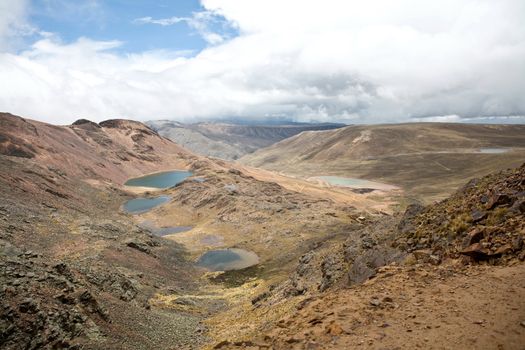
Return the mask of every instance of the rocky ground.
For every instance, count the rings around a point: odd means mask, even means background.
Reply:
[[[430,206],[411,205],[403,216],[374,218],[363,227],[348,233],[347,238],[339,242],[332,240],[318,246],[300,258],[296,269],[285,282],[270,287],[252,298],[252,306],[244,306],[259,318],[251,320],[251,327],[244,329],[240,326],[215,343],[215,348],[284,349],[345,349],[360,346],[373,349],[436,348],[522,349],[525,342],[525,276],[523,239],[525,235],[522,203],[525,165],[471,181],[447,200]]]
[[[274,183],[259,181],[224,163],[207,160],[190,154],[137,122],[113,120],[97,124],[82,119],[71,126],[57,127],[6,114],[0,116],[2,128],[0,143],[0,182],[2,205],[0,209],[0,271],[2,310],[0,316],[1,346],[8,349],[27,348],[197,348],[210,337],[202,320],[224,309],[227,304],[246,297],[244,282],[257,279],[262,275],[282,279],[298,251],[307,251],[315,241],[323,240],[327,230],[359,224],[356,220],[357,212],[352,206],[334,205],[327,199],[321,200],[289,191]],[[223,235],[225,246],[241,246],[257,251],[266,263],[251,270],[201,278],[204,271],[195,269],[193,259],[210,247],[201,243],[185,247],[173,240],[156,237],[136,224],[140,221],[121,212],[120,207],[133,194],[123,191],[121,184],[131,176],[180,166],[193,171],[203,182],[189,180],[177,187],[159,192],[173,195],[172,203],[151,212],[156,221],[167,221],[181,213],[187,213],[192,225]],[[294,248],[288,252],[278,249],[281,241]],[[304,223],[308,218],[312,227]]]
[[[473,180],[447,200],[425,207],[414,203],[404,214],[391,215],[393,204],[403,193],[374,195],[321,187],[290,177],[195,156],[168,141],[138,122],[112,120],[97,124],[82,119],[72,126],[57,127],[2,114],[0,118],[0,306],[0,347],[8,349],[68,348],[85,349],[195,349],[199,348],[344,349],[360,346],[380,349],[413,348],[483,348],[522,349],[525,342],[524,204],[525,166]],[[123,180],[136,175],[177,167],[191,170],[195,175],[173,188],[152,192],[144,188],[136,190],[145,196],[170,195],[172,201],[145,214],[130,216],[121,211],[122,202],[137,195],[124,189]],[[206,250],[223,247],[238,247],[258,253],[261,264],[243,270],[211,273],[195,267],[194,261]],[[144,220],[157,227],[187,225],[193,229],[161,238],[142,228]]]
[[[394,265],[381,267],[374,278],[354,288],[335,289],[318,297],[305,297],[290,314],[278,320],[275,325],[261,331],[261,335],[250,340],[226,341],[216,344],[215,349],[360,349],[523,349],[525,337],[525,269],[523,264],[496,268],[484,266],[414,265],[410,267]]]
[[[157,305],[151,302],[157,293],[185,294],[189,292],[197,294],[202,284],[198,278],[199,273],[188,259],[186,250],[175,242],[159,238],[136,225],[134,221],[120,210],[121,204],[132,196],[122,190],[120,184],[130,176],[188,164],[197,158],[139,123],[115,120],[99,124],[81,120],[71,126],[58,127],[29,120],[3,113],[0,117],[0,199],[0,292],[2,302],[0,316],[0,347],[5,349],[70,348],[106,349],[111,348],[197,348],[205,339],[205,329],[201,322],[205,315]],[[220,300],[210,303],[210,308],[216,308]]]
[[[185,293],[189,290],[197,290],[196,272],[185,257],[185,250],[175,243],[155,237],[132,223],[128,217],[119,212],[120,203],[130,196],[114,188],[96,189],[84,182],[64,176],[59,182],[56,172],[31,164],[27,160],[0,156],[1,167],[10,171],[1,173],[2,203],[0,210],[0,276],[2,307],[0,315],[1,347],[6,349],[69,348],[168,348],[178,343],[180,347],[196,347],[199,342],[197,329],[204,329],[199,324],[202,316],[151,306],[149,301],[156,293],[169,290],[175,293]],[[39,191],[31,190],[34,185]]]
[[[426,207],[412,206],[405,217],[400,223],[399,228],[405,236],[397,241],[401,247],[408,250],[423,249],[419,254],[426,254],[438,260],[444,257],[469,257],[472,261],[489,260],[499,264],[516,257],[523,261],[525,257],[523,242],[525,231],[525,164],[516,169],[510,169],[481,178],[472,179],[461,189],[449,198],[435,205]]]

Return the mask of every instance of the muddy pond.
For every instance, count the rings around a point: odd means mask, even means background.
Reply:
[[[188,177],[192,175],[193,172],[177,170],[169,171],[156,173],[140,177],[130,179],[123,184],[126,186],[133,186],[154,188],[163,189],[172,187],[178,184],[183,181]]]
[[[498,154],[505,153],[509,151],[509,149],[503,148],[480,148],[479,151],[479,153],[490,154]]]
[[[153,234],[160,237],[178,233],[189,231],[193,229],[193,227],[191,226],[169,226],[157,227],[154,222],[150,221],[151,220],[146,220],[139,224],[139,226],[147,230]]]
[[[315,178],[334,186],[354,188],[364,188],[382,190],[392,190],[398,187],[391,185],[377,182],[363,179],[345,177],[333,176],[319,176]]]
[[[236,248],[213,250],[207,252],[200,257],[197,262],[197,265],[212,271],[225,271],[242,269],[259,264],[259,257],[253,252]]]
[[[124,203],[123,208],[125,212],[132,214],[139,214],[144,213],[156,207],[166,203],[172,198],[165,195],[161,196],[149,198],[138,198],[130,200]]]

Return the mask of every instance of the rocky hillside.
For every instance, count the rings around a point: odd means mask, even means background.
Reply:
[[[181,311],[151,307],[150,299],[158,293],[198,291],[197,272],[182,246],[171,241],[159,238],[139,227],[119,207],[131,196],[118,187],[129,175],[182,166],[189,167],[197,158],[140,123],[122,120],[107,121],[99,124],[81,120],[70,126],[54,126],[2,113],[0,117],[0,296],[0,349],[70,348],[74,349],[141,348],[195,348],[202,340],[201,315],[188,314]]]
[[[330,123],[312,124],[303,123],[259,125],[245,124],[233,124],[218,122],[206,122],[190,124],[162,120],[160,121],[150,121],[146,123],[159,132],[159,134],[172,140],[178,144],[198,154],[229,160],[237,159],[260,148],[269,146],[279,141],[309,130],[328,130],[343,127],[343,124],[334,124]]]
[[[243,157],[240,162],[244,164],[306,177],[324,175],[331,175],[363,178],[400,186],[410,195],[419,197],[427,202],[438,199],[443,199],[461,185],[465,179],[520,165],[525,156],[525,125],[487,125],[432,123],[406,124],[362,126],[351,126],[335,130],[316,132],[305,132]]]
[[[445,348],[453,344],[459,348],[489,348],[521,349],[525,333],[525,304],[521,301],[525,294],[525,245],[525,210],[524,203],[525,165],[472,180],[448,199],[429,206],[411,205],[404,214],[393,217],[374,218],[362,227],[349,232],[345,240],[324,242],[299,258],[296,269],[287,280],[266,290],[252,299],[252,312],[242,322],[251,326],[245,329],[233,327],[224,331],[224,339],[216,344],[217,349],[251,348],[256,349],[345,349],[361,346],[377,349],[388,348]]]
[[[251,290],[245,294],[243,282],[262,279],[254,285],[254,291],[284,278],[296,257],[309,249],[312,245],[349,227],[362,225],[355,220],[361,214],[352,206],[287,190],[277,184],[258,180],[222,161],[214,161],[193,155],[139,122],[123,120],[110,120],[98,124],[82,119],[69,126],[54,126],[3,113],[0,119],[0,189],[0,295],[2,302],[0,313],[0,347],[5,349],[72,348],[106,349],[123,348],[196,349],[209,340],[205,319],[250,296]],[[169,203],[138,218],[124,213],[121,209],[123,202],[133,197],[121,185],[130,176],[174,168],[191,169],[196,177],[159,193],[173,198]],[[206,277],[193,263],[204,252],[214,247],[241,247],[258,253],[262,264],[246,271]],[[194,228],[191,234],[180,233],[175,240],[157,237],[139,225],[144,218],[158,226],[190,225]],[[239,292],[233,293],[222,285],[239,287]]]
[[[525,226],[525,163],[520,168],[507,170],[480,178],[474,179],[449,198],[439,203],[425,208],[416,206],[410,207],[405,217],[400,223],[399,228],[405,237],[397,241],[403,248],[414,249],[428,249],[415,251],[421,256],[438,261],[445,257],[467,257],[473,261],[490,260],[494,263],[503,263],[510,259],[518,257],[521,261],[525,260],[524,242]]]
[[[159,170],[163,170],[176,167],[186,167],[191,154],[174,143],[162,137],[142,123],[128,120],[108,120],[98,124],[85,120],[79,120],[69,126],[57,126],[23,118],[3,112],[0,116],[0,154],[31,159],[36,163],[40,163],[65,171],[69,175],[84,178],[95,178],[101,180],[107,180],[117,183],[122,183],[131,176]]]
[[[518,318],[525,313],[523,200],[525,167],[505,171],[471,181],[450,198],[428,206],[413,205],[402,215],[390,215],[389,195],[355,193],[244,166],[194,155],[140,123],[124,120],[110,120],[97,124],[82,119],[69,126],[54,126],[4,114],[0,119],[0,347],[7,349],[69,348],[74,349],[193,349],[204,348],[345,349],[365,345],[377,348],[451,347],[520,349],[525,332]],[[191,169],[193,176],[173,187],[155,192],[142,192],[141,196],[169,195],[170,201],[140,216],[123,213],[122,202],[136,196],[121,184],[130,176],[173,168]],[[258,255],[259,264],[242,270],[210,273],[194,264],[205,251],[229,247],[246,249]],[[190,226],[190,230],[163,237],[155,236],[145,223],[154,227]]]

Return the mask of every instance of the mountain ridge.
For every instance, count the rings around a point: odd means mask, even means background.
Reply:
[[[362,178],[401,186],[412,195],[424,197],[428,200],[439,199],[452,192],[465,178],[477,176],[506,167],[518,166],[525,155],[525,125],[465,124],[443,123],[408,123],[410,124],[359,125],[328,131],[304,132],[244,156],[238,162],[248,165],[305,177],[328,175]],[[490,153],[492,148],[499,152],[501,148],[502,153]],[[488,153],[483,153],[486,147]]]
[[[234,160],[246,154],[294,135],[305,130],[326,130],[343,127],[345,124],[329,123],[317,123],[313,124],[307,123],[270,124],[246,123],[242,124],[228,123],[223,121],[186,124],[178,122],[161,120],[145,122],[162,135],[198,154],[229,160]]]

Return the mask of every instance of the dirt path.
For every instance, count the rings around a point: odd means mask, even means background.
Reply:
[[[322,297],[304,301],[306,305],[289,318],[281,320],[273,329],[266,332],[260,339],[244,345],[227,345],[222,348],[281,349],[474,349],[525,349],[525,267],[523,263],[509,267],[469,267],[460,269],[446,266],[417,268],[389,266],[383,268],[376,278],[356,287],[329,292]]]

